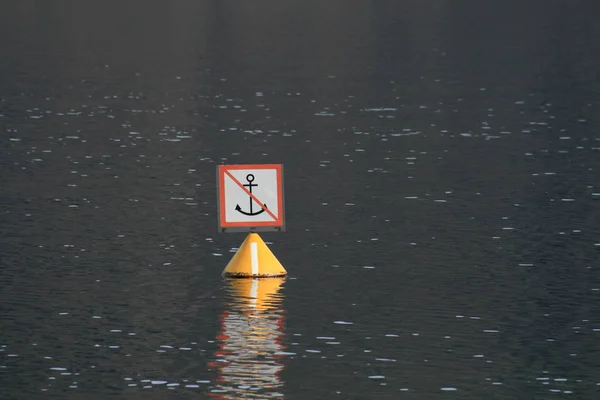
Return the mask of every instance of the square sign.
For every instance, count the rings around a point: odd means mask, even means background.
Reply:
[[[284,231],[283,171],[282,164],[252,164],[250,165],[220,165],[217,170],[219,217],[219,227],[222,232],[231,231]]]

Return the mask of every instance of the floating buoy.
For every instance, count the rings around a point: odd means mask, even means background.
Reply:
[[[223,275],[227,277],[238,278],[284,277],[287,272],[259,235],[256,233],[250,233],[230,261],[224,270]]]

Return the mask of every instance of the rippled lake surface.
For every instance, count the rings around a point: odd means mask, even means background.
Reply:
[[[596,399],[600,390],[600,33],[597,2],[533,1],[517,3],[433,1],[202,1],[57,2],[29,1],[1,2],[0,29],[0,399],[200,399],[277,398],[300,399]],[[280,163],[284,164],[287,232],[261,235],[288,271],[286,279],[226,281],[220,275],[245,234],[217,234],[216,165],[241,163]]]

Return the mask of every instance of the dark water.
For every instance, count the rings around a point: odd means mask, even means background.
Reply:
[[[0,2],[0,399],[191,399],[278,398],[301,399],[497,399],[598,398],[600,387],[600,30],[597,1],[463,2],[447,1],[176,1],[26,1]],[[238,163],[284,163],[288,233],[262,235],[290,274],[286,280],[225,282],[220,273],[245,235],[216,233],[215,165]]]

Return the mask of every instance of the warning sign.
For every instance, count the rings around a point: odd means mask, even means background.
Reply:
[[[284,231],[283,177],[282,164],[252,164],[250,165],[220,165],[217,170],[219,217],[219,227],[221,231]]]

